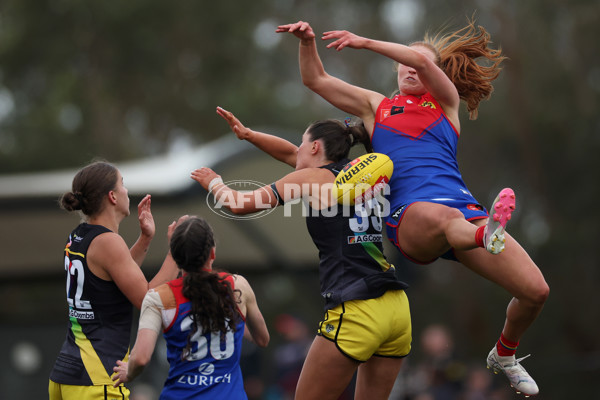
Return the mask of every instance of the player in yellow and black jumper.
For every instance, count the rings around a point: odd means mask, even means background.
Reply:
[[[130,250],[118,232],[120,223],[130,213],[128,192],[124,185],[120,171],[111,164],[104,162],[95,162],[80,170],[74,178],[71,191],[62,196],[60,204],[67,211],[81,210],[85,220],[72,231],[65,246],[63,262],[66,280],[66,293],[68,308],[68,328],[66,338],[50,374],[49,400],[70,399],[78,400],[95,399],[129,399],[129,391],[123,384],[114,389],[111,378],[112,370],[117,360],[126,360],[129,353],[129,344],[132,322],[132,305],[139,309],[148,289],[175,278],[179,271],[169,254],[160,270],[149,284],[140,268],[155,232],[155,227],[150,207],[150,195],[145,196],[138,205],[138,216],[142,233]],[[175,227],[174,223],[169,226],[169,235]]]
[[[226,205],[235,214],[245,214],[275,207],[302,197],[308,207],[307,226],[310,234],[319,251],[321,293],[325,301],[325,315],[305,361],[295,394],[295,399],[338,399],[358,369],[355,399],[387,399],[405,356],[410,352],[411,336],[411,324],[408,300],[404,291],[406,285],[395,278],[394,267],[384,258],[382,243],[382,219],[380,205],[375,199],[359,206],[339,206],[331,190],[337,174],[348,161],[350,146],[369,138],[363,126],[351,126],[335,120],[320,121],[310,125],[304,134],[299,147],[281,138],[248,129],[228,111],[218,108],[217,112],[225,119],[239,138],[247,140],[277,159],[297,169],[273,183],[251,192],[238,192],[225,185],[220,176],[207,167],[192,171],[192,177],[213,194],[218,203]]]

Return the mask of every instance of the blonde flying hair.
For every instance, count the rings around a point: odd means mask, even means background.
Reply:
[[[491,40],[489,33],[481,26],[476,26],[474,18],[470,18],[467,26],[456,31],[445,35],[439,33],[433,36],[427,33],[423,41],[413,42],[409,46],[424,46],[435,52],[436,58],[436,63],[446,74],[456,87],[461,100],[465,101],[470,119],[477,119],[479,103],[488,99],[493,91],[492,81],[497,78],[501,70],[500,63],[506,58],[502,53],[501,48],[493,49],[489,47]],[[483,58],[487,60],[486,66],[476,62]]]

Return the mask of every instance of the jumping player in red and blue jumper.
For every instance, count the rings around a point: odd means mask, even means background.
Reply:
[[[428,37],[409,46],[364,38],[346,31],[331,31],[323,33],[322,40],[333,40],[326,46],[339,51],[346,47],[371,50],[397,62],[398,95],[390,98],[376,92],[352,85],[327,73],[318,54],[313,30],[307,22],[298,22],[277,27],[278,33],[291,33],[300,39],[299,54],[300,71],[304,84],[340,110],[361,118],[370,134],[374,151],[389,155],[394,164],[390,195],[391,211],[386,221],[388,237],[404,256],[417,263],[428,264],[440,257],[453,258],[480,275],[509,291],[513,297],[508,306],[504,326],[499,339],[488,355],[487,365],[496,372],[502,371],[516,390],[526,395],[536,395],[539,390],[535,382],[515,357],[517,346],[522,336],[541,311],[549,293],[549,288],[540,270],[525,251],[504,229],[515,207],[515,194],[508,187],[500,192],[488,213],[469,192],[460,174],[456,157],[457,143],[460,133],[459,111],[461,100],[465,100],[471,118],[476,118],[479,101],[488,98],[493,89],[491,83],[500,73],[499,63],[505,58],[500,51],[488,47],[490,37],[482,27],[476,27],[472,20],[467,27],[445,36]],[[487,59],[489,67],[480,66],[474,61],[480,57]]]

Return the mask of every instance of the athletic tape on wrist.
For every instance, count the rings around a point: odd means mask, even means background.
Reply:
[[[208,192],[212,192],[212,189],[217,185],[223,183],[223,181],[221,177],[214,177],[210,182],[208,186]]]

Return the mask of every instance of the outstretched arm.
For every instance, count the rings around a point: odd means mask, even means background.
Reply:
[[[148,284],[149,288],[154,288],[158,286],[171,280],[176,279],[179,273],[179,269],[171,255],[170,250],[168,250],[167,254],[160,269]],[[179,217],[177,221],[173,221],[168,227],[167,234],[167,245],[170,249],[169,243],[170,244],[171,237],[175,229],[180,223],[189,218],[188,214],[183,216]]]
[[[246,127],[236,118],[234,114],[220,107],[217,107],[217,114],[227,121],[231,129],[240,140],[245,140],[251,143],[258,148],[271,156],[277,160],[287,164],[295,168],[296,164],[297,146],[286,140],[276,136],[252,130]]]
[[[201,186],[214,196],[216,206],[228,208],[233,213],[239,215],[245,215],[273,208],[278,205],[278,199],[270,187],[266,186],[253,191],[238,191],[226,185],[218,174],[208,167],[204,167],[192,171],[191,178],[201,184]]]
[[[138,218],[141,232],[139,237],[135,244],[130,249],[131,256],[137,265],[141,267],[149,248],[150,243],[154,236],[156,231],[155,224],[151,210],[151,195],[146,195],[138,205]],[[155,287],[170,280],[175,279],[178,273],[178,269],[169,252],[165,258],[160,269],[151,281],[146,289]],[[178,222],[188,217],[186,215],[169,225],[167,233],[167,240],[170,241],[170,237]]]
[[[152,213],[151,212],[151,196],[148,194],[142,199],[138,205],[138,218],[140,226],[140,235],[134,245],[130,249],[131,256],[138,265],[141,266],[146,256],[150,246],[150,244],[155,234],[155,225]]]
[[[154,351],[159,333],[162,327],[162,323],[161,310],[164,309],[160,296],[157,291],[148,291],[144,297],[136,340],[128,360],[117,360],[116,364],[113,368],[114,373],[112,377],[115,387],[122,383],[129,382],[136,378],[150,362]]]
[[[302,80],[305,85],[337,108],[360,118],[364,121],[366,129],[371,133],[374,123],[374,117],[378,106],[385,96],[379,93],[355,86],[328,74],[324,68],[316,47],[314,32],[307,22],[301,21],[292,24],[280,25],[275,32],[282,33],[291,33],[300,39],[299,52],[299,61]]]
[[[226,185],[218,174],[208,167],[193,170],[190,177],[195,180],[214,196],[216,206],[229,208],[234,214],[243,215],[257,212],[276,207],[283,202],[289,202],[305,196],[312,196],[314,191],[319,195],[318,185],[311,185],[311,183],[331,183],[331,173],[325,169],[317,168],[306,168],[289,173],[274,183],[282,201],[274,193],[270,185],[251,191],[238,191]]]
[[[455,112],[458,117],[458,112],[460,100],[456,87],[441,68],[438,67],[431,58],[409,46],[404,45],[397,43],[375,40],[361,37],[350,32],[342,30],[324,32],[322,40],[334,40],[326,46],[329,48],[333,48],[339,51],[346,47],[357,49],[365,49],[375,52],[391,59],[403,65],[414,68],[426,89],[440,104],[444,109],[447,114]]]
[[[115,373],[112,378],[115,382],[114,387],[118,386],[122,383],[130,382],[134,379],[143,371],[145,367],[150,361],[157,341],[158,333],[149,329],[140,329],[138,332],[135,344],[130,356],[129,361],[125,361],[117,360],[116,365],[113,369]]]
[[[159,271],[149,283],[141,269],[132,257],[123,238],[116,233],[110,232],[98,236],[92,242],[88,251],[88,263],[104,280],[113,280],[122,292],[136,308],[140,309],[145,295],[149,289],[176,278],[179,271],[169,251]],[[168,229],[168,239],[172,233],[177,223],[173,222]]]

